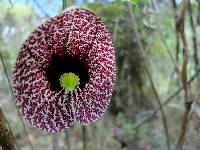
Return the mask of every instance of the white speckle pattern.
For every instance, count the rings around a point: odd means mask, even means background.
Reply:
[[[31,124],[35,127],[47,132],[59,132],[70,128],[75,120],[84,125],[92,123],[101,117],[109,105],[111,99],[116,77],[115,53],[110,34],[109,34],[107,29],[102,20],[91,12],[84,9],[73,9],[53,18],[38,27],[29,37],[22,46],[13,70],[13,89],[16,103],[23,117]],[[50,84],[46,76],[45,70],[50,64],[52,54],[63,55],[66,53],[71,56],[75,56],[87,63],[89,75],[89,80],[83,88],[79,88],[72,92],[68,93],[62,90],[58,92],[50,90]],[[63,47],[67,47],[67,51],[63,51]]]

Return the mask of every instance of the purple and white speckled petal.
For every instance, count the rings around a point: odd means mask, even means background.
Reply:
[[[88,10],[82,9],[73,9],[51,19],[37,28],[29,37],[22,46],[20,51],[12,74],[13,80],[13,87],[16,104],[24,118],[33,126],[47,132],[59,132],[64,130],[70,128],[75,120],[84,125],[92,123],[101,117],[109,105],[112,95],[116,76],[115,53],[112,43],[111,37],[106,27],[100,18]],[[80,84],[78,88],[73,91],[67,92],[59,85],[59,78],[64,73],[68,73],[71,72],[78,75],[80,79]]]

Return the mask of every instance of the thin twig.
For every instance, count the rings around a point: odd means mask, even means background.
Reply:
[[[114,26],[113,35],[113,41],[116,42],[118,32],[119,26],[119,19],[120,21],[119,17],[116,17],[114,22],[115,22]]]
[[[188,119],[189,110],[187,109],[184,111],[183,118],[181,125],[181,133],[176,146],[176,150],[182,150],[182,147],[184,143],[185,139],[185,134],[187,129]]]
[[[67,146],[67,149],[70,150],[71,148],[69,137],[69,131],[66,131],[65,134],[65,142]]]
[[[86,133],[86,126],[83,125],[82,128],[82,138],[83,146],[83,150],[87,150],[87,146]]]
[[[135,127],[136,130],[141,127],[147,122],[153,118],[154,118],[156,114],[160,111],[160,107],[156,108],[158,109],[155,109],[153,113],[148,117],[141,122],[136,126]],[[165,107],[172,99],[176,97],[176,95],[177,95],[183,90],[183,86],[179,88],[177,89],[179,90],[177,90],[165,100],[164,101],[162,104],[162,107]],[[199,74],[200,73],[200,69],[199,68],[196,72],[191,78],[188,82],[188,84],[191,84],[194,80]]]
[[[12,7],[13,9],[14,6],[11,0],[8,0],[10,4]]]
[[[185,111],[184,113],[182,122],[181,127],[181,132],[178,141],[176,145],[176,150],[182,150],[182,149],[184,142],[187,129],[188,119],[188,115],[191,109],[192,102],[191,91],[189,84],[188,86],[187,77],[187,69],[189,53],[188,46],[185,33],[185,13],[188,8],[189,4],[189,0],[184,0],[183,2],[183,6],[182,6],[178,20],[176,27],[178,32],[179,32],[183,45],[183,60],[181,76],[183,88],[184,88],[185,102]]]
[[[155,96],[157,102],[161,111],[162,120],[165,132],[166,138],[166,142],[168,150],[170,150],[170,140],[168,130],[167,123],[164,111],[162,107],[160,98],[159,97],[158,93],[156,89],[150,72],[148,66],[146,62],[145,55],[145,51],[142,44],[140,37],[139,39],[139,34],[137,30],[137,26],[135,22],[136,22],[135,17],[132,10],[132,6],[130,2],[128,4],[128,8],[130,16],[132,21],[133,29],[135,33],[135,35],[139,48],[142,53],[142,56],[145,70],[149,79],[150,83],[152,87],[153,92]]]
[[[1,55],[1,50],[0,52],[0,58],[3,66],[4,72],[6,76],[7,80],[9,84],[9,87],[11,91],[13,100],[14,100],[14,96],[11,84],[9,83],[11,83],[8,75],[7,70],[5,66],[5,65],[2,54]]]
[[[177,14],[177,7],[176,0],[171,0],[172,7],[174,20],[175,30],[176,45],[176,62],[177,64],[179,60],[180,46],[180,39],[178,31],[176,26],[177,24],[178,15]],[[178,77],[176,83],[177,83],[177,87],[179,87],[180,83],[179,79]],[[179,99],[179,95],[177,95],[178,100]],[[178,76],[179,76],[178,74],[177,78]]]
[[[175,71],[177,71],[178,75],[180,73],[177,63],[173,56],[172,51],[169,47],[161,31],[161,29],[159,24],[157,21],[157,25],[156,23],[157,27],[157,29],[159,34],[161,38],[161,40],[163,43],[168,53],[168,54],[170,57],[175,67]],[[152,1],[155,7],[157,13],[159,13],[159,9],[155,1],[154,0]]]
[[[54,137],[52,137],[53,139],[52,138],[53,146],[52,150],[58,150],[59,148],[59,144],[58,135],[56,134],[51,135]]]
[[[195,69],[198,69],[199,62],[198,59],[198,54],[197,43],[196,34],[196,30],[194,25],[194,21],[193,17],[192,8],[190,1],[189,0],[188,13],[189,11],[190,21],[192,32],[193,43],[194,57],[193,55],[195,65]]]
[[[50,18],[50,16],[42,7],[37,0],[33,0],[33,1],[40,10],[45,16],[46,17]]]
[[[180,43],[179,35],[177,29],[178,28],[175,28],[176,43],[176,61],[178,61]],[[176,0],[171,0],[172,6],[173,14],[175,25],[176,27],[177,22],[177,17],[178,19],[177,12],[177,7]]]
[[[5,76],[6,74],[7,81],[9,85],[9,87],[11,91],[13,102],[14,100],[14,96],[13,91],[10,80],[8,74],[4,61],[0,50],[0,57],[4,70]],[[33,146],[29,138],[29,136],[28,132],[24,123],[21,115],[18,109],[17,109],[18,115],[22,123],[25,134],[27,138],[32,149],[34,150]],[[17,107],[15,102],[14,102],[16,109]]]
[[[63,0],[63,11],[66,7],[67,9],[67,0]]]
[[[200,25],[200,0],[196,0],[198,4],[198,9],[197,20],[197,24]]]
[[[162,41],[168,53],[168,54],[170,57],[175,67],[175,71],[179,74],[180,72],[176,61],[173,57],[172,53],[166,41],[165,40],[160,28],[160,26],[161,25],[157,24],[157,28]]]

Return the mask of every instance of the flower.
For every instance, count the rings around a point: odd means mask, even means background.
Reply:
[[[41,25],[31,34],[22,46],[18,56],[12,73],[13,81],[13,90],[16,103],[23,117],[32,125],[44,131],[51,132],[60,132],[71,127],[74,121],[76,121],[83,125],[89,124],[100,118],[106,110],[109,105],[116,77],[115,53],[111,38],[106,27],[101,19],[91,12],[84,9],[73,9],[53,18]]]

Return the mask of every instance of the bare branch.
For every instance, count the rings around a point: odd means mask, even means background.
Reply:
[[[40,10],[46,17],[50,18],[50,16],[42,7],[38,2],[37,0],[33,0],[33,1]]]
[[[190,1],[189,3],[188,10],[190,18],[190,22],[193,36],[192,34],[193,42],[193,44],[194,56],[193,55],[195,65],[195,69],[197,69],[199,64],[198,57],[197,41],[196,36],[196,30],[194,24],[193,16],[192,11],[192,7]]]
[[[10,0],[8,0],[11,6],[14,7],[12,1]]]
[[[181,133],[176,146],[176,150],[182,150],[182,147],[184,143],[185,139],[185,134],[187,130],[188,118],[189,110],[187,109],[184,111],[183,118],[181,125]]]
[[[158,22],[157,23],[157,29],[159,34],[161,38],[161,40],[165,47],[168,53],[168,54],[170,57],[175,67],[175,70],[179,75],[180,71],[176,62],[176,61],[173,56],[172,51],[169,47],[162,33],[162,31]],[[156,12],[159,13],[159,9],[155,1],[154,0],[152,1],[154,6],[155,6]]]
[[[86,133],[86,126],[83,125],[82,128],[82,138],[83,146],[83,150],[87,150],[87,141],[86,136],[87,138]]]
[[[200,0],[196,0],[198,3],[198,9],[197,20],[197,24],[200,25]]]
[[[175,25],[176,27],[178,17],[177,14],[177,7],[176,0],[171,0],[172,6],[173,14]],[[177,27],[175,31],[176,41],[176,61],[178,61],[179,50],[180,44],[179,33],[178,35]]]
[[[52,140],[52,144],[53,146],[52,150],[58,150],[59,148],[59,140],[57,134],[56,133],[52,135],[53,139]]]
[[[183,3],[178,20],[176,27],[176,28],[179,33],[180,34],[183,45],[183,55],[184,59],[183,60],[181,76],[183,88],[184,88],[185,98],[185,111],[183,115],[183,118],[181,126],[181,132],[178,141],[176,145],[176,150],[182,150],[183,144],[184,144],[185,136],[187,129],[188,119],[188,115],[191,109],[192,102],[191,91],[189,84],[188,86],[187,77],[187,67],[189,54],[187,41],[185,33],[185,13],[188,8],[189,4],[189,0],[184,0]]]
[[[170,150],[170,140],[168,130],[167,123],[164,111],[161,104],[161,100],[160,99],[157,91],[154,84],[153,80],[151,76],[151,74],[149,70],[149,68],[146,62],[145,55],[145,51],[141,42],[141,40],[139,36],[139,34],[137,30],[137,26],[135,22],[136,22],[135,17],[132,10],[132,6],[130,2],[128,4],[129,13],[131,18],[133,29],[135,33],[135,35],[139,48],[142,53],[142,56],[145,70],[149,79],[154,95],[159,106],[161,111],[162,120],[165,132],[166,137],[166,141],[168,149],[169,150]]]
[[[64,11],[66,7],[67,9],[67,0],[63,0],[63,9]]]
[[[141,127],[147,122],[156,116],[156,114],[160,111],[160,107],[156,108],[158,109],[155,109],[153,113],[148,117],[141,122],[136,126],[135,125],[135,129],[137,129]],[[179,87],[181,88],[177,88],[179,89],[177,90],[165,100],[164,101],[162,104],[162,107],[164,107],[172,100],[173,100],[174,97],[175,99],[176,95],[178,95],[183,89],[183,87]],[[200,73],[200,69],[197,70],[197,71],[191,78],[188,82],[188,84],[191,84],[194,80],[199,74]]]

